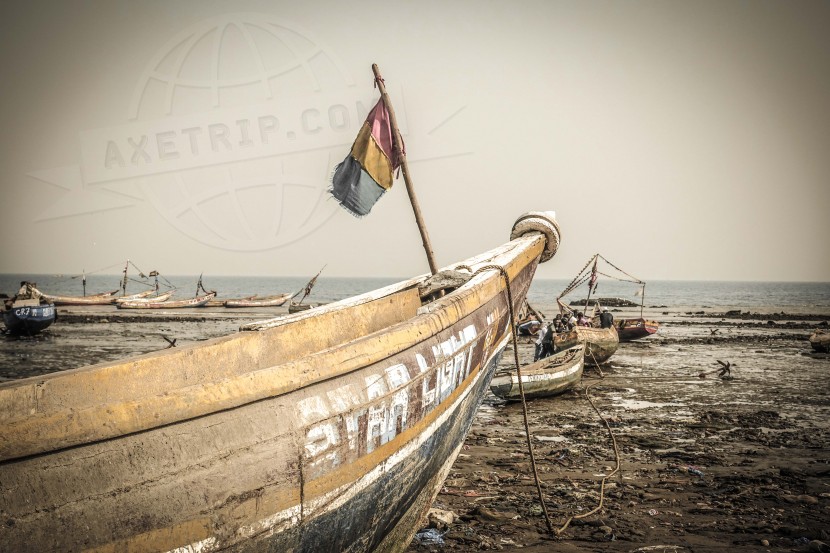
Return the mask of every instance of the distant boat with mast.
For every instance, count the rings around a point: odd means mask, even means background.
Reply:
[[[122,271],[122,276],[119,289],[108,292],[86,295],[86,272],[72,278],[81,277],[84,294],[80,296],[55,295],[38,290],[43,298],[57,306],[77,306],[114,304],[119,301],[128,301],[144,299],[158,293],[158,271],[149,272],[149,277],[155,277],[155,287],[137,293],[127,294],[128,281],[134,281],[146,286],[153,286],[148,283],[140,280],[136,280],[128,276],[128,270],[131,265],[137,270],[142,280],[149,278],[128,259]],[[120,290],[121,295],[117,295]]]
[[[303,289],[300,290],[290,297],[292,298],[302,293],[302,296],[298,302],[291,302],[289,305],[289,313],[296,313],[310,309],[315,306],[312,304],[304,304],[303,302],[310,294],[319,276],[325,268],[325,264],[316,275],[310,279]]]

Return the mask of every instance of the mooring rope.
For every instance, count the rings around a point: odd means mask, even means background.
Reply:
[[[504,268],[499,265],[487,265],[478,269],[473,275],[474,276],[483,271],[491,269],[498,270],[505,281],[507,294],[509,316],[514,356],[514,360],[518,377],[519,389],[522,402],[524,426],[531,463],[535,482],[542,511],[544,515],[546,524],[549,532],[554,533],[553,525],[546,507],[538,473],[535,458],[529,427],[527,405],[523,387],[521,369],[518,356],[518,340],[513,302],[509,276]]]
[[[591,356],[594,362],[595,366],[599,372],[601,378],[604,378],[604,375],[601,369],[600,365],[597,361],[591,350],[588,350],[588,352]],[[585,343],[585,347],[587,350],[587,343]]]
[[[600,495],[599,504],[592,510],[578,515],[574,515],[568,518],[562,527],[554,532],[557,536],[566,530],[572,521],[576,519],[582,519],[592,515],[601,510],[604,505],[604,499],[605,485],[607,480],[615,475],[620,471],[621,465],[620,456],[616,440],[612,429],[609,423],[598,409],[588,393],[589,389],[600,382],[603,378],[589,385],[584,387],[585,396],[599,417],[603,422],[607,429],[614,449],[616,466],[611,472],[603,476],[600,487]]]
[[[635,279],[637,283],[639,283],[643,284],[645,283],[636,277],[624,271],[599,254],[597,254],[598,256],[611,266],[620,272],[633,279]]]
[[[577,281],[587,269],[591,262],[595,259],[598,254],[595,254],[595,256],[591,257],[585,265],[577,274],[574,278],[565,289],[557,298],[562,298],[571,291],[581,285],[587,278],[577,283]]]

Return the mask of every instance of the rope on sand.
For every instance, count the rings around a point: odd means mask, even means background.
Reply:
[[[620,472],[621,465],[620,456],[616,440],[612,429],[609,423],[596,406],[589,394],[589,389],[600,382],[605,377],[601,375],[601,379],[584,387],[585,396],[595,411],[606,427],[614,449],[616,465],[613,470],[602,478],[600,486],[600,497],[599,504],[592,510],[582,514],[570,516],[562,527],[554,532],[557,536],[564,532],[573,520],[585,518],[594,514],[602,509],[604,504],[604,494],[606,481],[615,475]]]
[[[474,275],[484,270],[491,269],[498,270],[505,281],[507,294],[509,314],[509,321],[511,332],[515,366],[516,366],[520,395],[521,395],[524,427],[534,478],[542,511],[544,515],[546,524],[549,532],[553,534],[554,530],[553,525],[546,507],[538,473],[535,458],[528,421],[528,415],[527,406],[522,381],[521,369],[518,356],[518,341],[511,289],[509,276],[503,267],[496,265],[488,265],[478,269]]]

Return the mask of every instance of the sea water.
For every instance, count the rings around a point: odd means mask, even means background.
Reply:
[[[642,286],[627,282],[601,280],[592,298],[622,298],[647,307],[666,308],[696,307],[701,308],[722,308],[737,306],[747,309],[772,308],[797,308],[802,311],[814,308],[830,308],[830,282],[749,282],[727,281],[652,281],[647,283],[644,297],[637,295]],[[218,292],[217,299],[243,297],[256,294],[262,296],[301,292],[310,279],[302,277],[223,276],[203,275],[202,282],[205,289]],[[317,280],[307,302],[332,302],[401,281],[399,278],[360,278],[330,277],[322,274]],[[0,276],[0,292],[11,296],[18,290],[21,280],[35,281],[42,292],[53,295],[81,296],[85,293],[81,277],[61,275],[39,275],[5,274]],[[562,279],[534,279],[527,298],[531,305],[548,308],[555,306],[556,299],[570,281]],[[175,298],[183,299],[196,295],[199,275],[178,275],[161,278],[160,289],[176,288]],[[86,293],[90,295],[117,289],[121,287],[121,275],[96,275],[86,276]],[[142,279],[135,275],[128,275],[127,293],[136,293],[149,289],[153,284],[153,279]],[[563,299],[567,302],[586,298],[587,290],[585,284]]]

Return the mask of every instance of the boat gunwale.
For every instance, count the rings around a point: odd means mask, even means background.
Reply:
[[[80,409],[62,405],[50,412],[29,413],[20,418],[4,420],[0,427],[0,462],[138,432],[203,416],[281,395],[351,373],[396,354],[424,340],[417,331],[405,340],[393,340],[396,335],[406,337],[410,326],[429,329],[428,336],[432,336],[451,327],[479,307],[464,311],[463,299],[480,293],[491,299],[504,291],[502,275],[492,270],[480,273],[451,293],[417,310],[414,315],[395,324],[284,362],[197,384],[172,389],[163,394],[96,404]],[[421,281],[424,277],[416,277],[315,309],[263,322],[267,331],[258,333],[241,332],[173,350],[169,349],[121,360],[0,384],[0,405],[3,392],[27,386],[41,387],[45,381],[71,377],[77,374],[119,367],[137,360],[176,355],[187,356],[189,351],[234,340],[257,339],[268,340],[268,330],[300,320],[351,308],[406,290]],[[513,278],[534,261],[529,261],[516,268],[515,264],[525,256],[538,259],[544,246],[544,237],[540,234],[530,234],[513,240],[469,259],[464,263],[474,270],[476,265],[500,263]],[[339,352],[345,358],[340,361],[320,362]],[[349,349],[364,352],[356,357]],[[474,305],[479,306],[485,302],[478,300]]]

